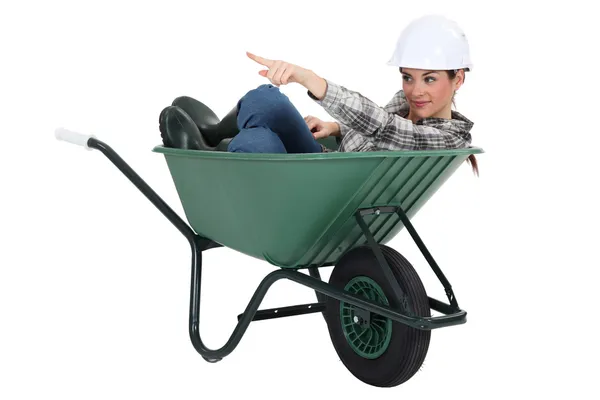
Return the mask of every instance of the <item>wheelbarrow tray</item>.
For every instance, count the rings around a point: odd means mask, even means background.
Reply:
[[[472,154],[483,153],[482,149],[474,147],[464,149],[431,151],[397,151],[350,153],[339,152],[316,154],[246,154],[222,152],[203,152],[156,146],[153,151],[164,155],[188,222],[196,233],[214,242],[282,268],[298,268],[331,264],[353,247],[366,243],[366,239],[354,216],[357,210],[397,205],[403,209],[408,218],[412,218],[455,171]],[[405,227],[397,213],[389,213],[384,216],[364,215],[364,219],[376,242],[384,245]]]

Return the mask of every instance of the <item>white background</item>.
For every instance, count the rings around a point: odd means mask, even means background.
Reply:
[[[0,104],[2,151],[0,166],[0,399],[219,398],[223,395],[302,399],[312,396],[400,398],[504,399],[509,396],[596,399],[599,355],[596,301],[598,284],[598,163],[598,62],[597,55],[598,22],[584,1],[553,2],[379,1],[194,1],[184,2],[32,1],[4,2],[0,8]],[[479,157],[481,177],[475,177],[466,163],[412,220],[451,282],[460,305],[469,312],[467,325],[433,331],[431,347],[422,370],[404,385],[388,390],[370,387],[355,379],[338,360],[320,314],[253,323],[234,352],[218,364],[207,364],[194,350],[187,336],[190,256],[186,240],[103,155],[55,140],[53,133],[58,126],[93,134],[113,147],[180,215],[184,215],[163,157],[150,151],[159,142],[158,115],[176,96],[189,95],[207,103],[222,117],[244,93],[267,80],[257,75],[261,67],[245,57],[245,51],[296,63],[385,105],[402,83],[396,68],[385,65],[402,28],[412,19],[432,11],[456,19],[469,37],[475,66],[457,96],[457,109],[475,122],[473,144],[487,151]],[[206,344],[214,348],[224,344],[257,285],[273,267],[226,248],[205,253],[201,331]],[[405,230],[390,243],[416,266],[431,296],[443,298],[443,291]],[[263,308],[313,301],[314,291],[280,280],[264,300]],[[291,85],[282,87],[303,115],[330,117],[307,97],[304,87]]]

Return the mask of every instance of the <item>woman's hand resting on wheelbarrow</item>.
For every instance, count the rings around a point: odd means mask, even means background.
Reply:
[[[285,85],[291,83],[298,83],[307,88],[316,98],[321,99],[325,96],[327,85],[326,81],[310,70],[281,60],[273,60],[265,58],[246,52],[248,57],[258,63],[268,68],[268,70],[263,70],[259,71],[259,75],[268,78],[274,86]]]

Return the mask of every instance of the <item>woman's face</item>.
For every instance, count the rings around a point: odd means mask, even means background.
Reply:
[[[451,118],[451,109],[453,94],[462,84],[464,76],[464,71],[458,71],[457,75],[454,80],[450,80],[448,73],[442,70],[436,71],[417,69],[402,68],[403,90],[410,105],[410,115],[414,121],[424,118],[432,117],[447,118]]]

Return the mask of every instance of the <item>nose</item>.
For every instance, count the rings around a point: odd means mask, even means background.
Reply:
[[[412,93],[413,97],[421,97],[425,95],[425,83],[420,81],[418,81],[413,85],[413,89]]]

